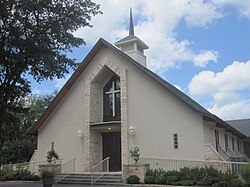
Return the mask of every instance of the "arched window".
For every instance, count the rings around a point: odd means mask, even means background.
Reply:
[[[108,83],[104,86],[103,91],[103,121],[120,121],[121,119],[121,115],[120,88],[120,78],[117,76],[113,76]]]

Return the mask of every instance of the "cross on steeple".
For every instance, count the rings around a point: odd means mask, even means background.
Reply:
[[[133,19],[132,12],[132,8],[130,8],[130,23],[129,36],[133,35],[134,37],[134,32]]]

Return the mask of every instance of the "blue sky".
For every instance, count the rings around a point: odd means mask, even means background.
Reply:
[[[146,52],[148,68],[155,72],[190,96],[207,109],[225,120],[230,119],[250,118],[250,0],[244,0],[156,0],[152,1],[142,0],[133,1],[101,0],[96,1],[100,5],[104,15],[99,15],[93,18],[91,22],[94,27],[80,29],[74,33],[76,36],[85,38],[87,45],[74,50],[73,54],[67,54],[78,61],[82,61],[91,48],[100,37],[102,37],[112,43],[128,35],[129,7],[133,7],[135,35],[142,39],[150,47]],[[40,85],[32,83],[33,94],[49,94],[56,90],[60,89],[70,74],[64,79],[44,82]]]

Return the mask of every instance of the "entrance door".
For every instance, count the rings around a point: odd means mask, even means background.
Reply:
[[[110,157],[110,163],[109,161],[110,171],[121,171],[121,133],[119,132],[109,132],[107,133],[102,133],[103,151],[103,159],[107,158],[105,157]]]

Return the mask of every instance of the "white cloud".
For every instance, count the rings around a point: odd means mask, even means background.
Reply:
[[[243,93],[250,90],[250,78],[249,74],[250,70],[250,60],[246,62],[240,62],[236,61],[231,64],[225,68],[222,72],[203,71],[193,77],[193,78],[189,84],[189,93],[194,96],[198,96],[201,97],[206,95],[212,97],[213,103],[209,110],[214,113],[225,119],[230,119],[238,117],[238,118],[245,117],[250,117],[250,96]]]
[[[94,44],[100,36],[112,42],[114,42],[128,35],[128,30],[126,26],[129,20],[129,7],[132,6],[135,23],[135,34],[138,36],[149,45],[150,49],[146,51],[147,58],[149,68],[157,73],[162,74],[170,68],[174,68],[179,67],[182,62],[192,62],[196,59],[195,65],[203,67],[209,62],[217,62],[217,52],[202,48],[200,52],[194,52],[191,48],[192,41],[184,40],[178,41],[174,32],[174,30],[181,20],[185,20],[188,25],[205,27],[210,24],[215,20],[220,19],[223,15],[218,7],[211,2],[200,0],[168,0],[170,1],[162,0],[147,1],[141,0],[134,1],[130,0],[126,1],[108,0],[103,1],[97,0],[96,2],[101,4],[101,10],[103,11],[103,15],[99,15],[94,17],[91,22],[94,27],[90,28],[85,28],[78,30],[74,35],[85,38],[88,44]],[[206,59],[203,57],[207,54]]]
[[[222,106],[217,106],[217,104],[213,105],[209,110],[213,113],[219,116],[225,120],[238,119],[244,119],[249,118],[250,112],[250,100],[237,100],[239,101],[235,102],[228,103]]]
[[[205,67],[206,67],[207,64],[211,61],[212,61],[216,63],[218,58],[218,52],[214,51],[202,51],[202,52],[194,57],[194,63],[196,66]]]
[[[210,2],[206,2],[202,0],[195,0],[193,1],[189,1],[189,5],[190,5],[188,9],[187,15],[185,18],[186,22],[191,26],[205,26],[205,27],[210,24],[215,20],[217,20],[223,17],[225,17],[224,16],[219,6],[217,6],[214,4]]]
[[[250,18],[250,1],[248,0],[212,0],[212,1],[216,6],[220,6],[221,7],[226,5],[230,5],[236,7],[241,15],[248,18],[249,20]]]

